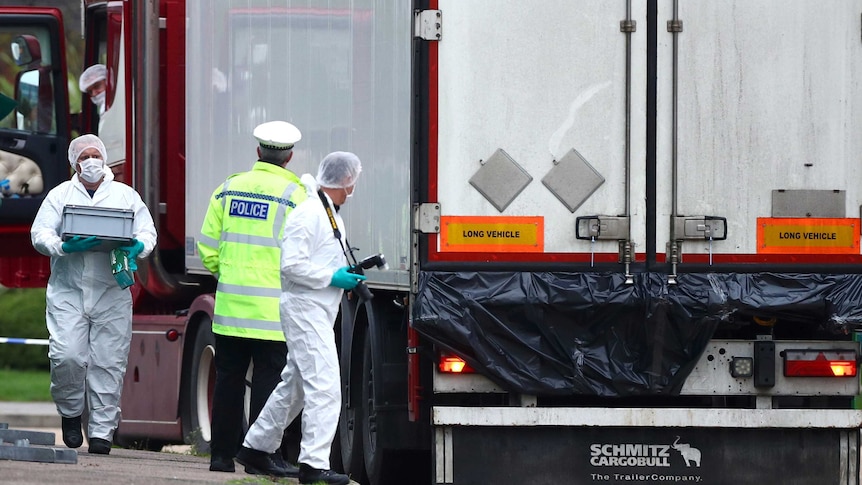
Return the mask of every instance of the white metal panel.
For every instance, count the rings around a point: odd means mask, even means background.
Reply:
[[[468,183],[469,179],[498,148],[503,149],[534,178],[502,213],[508,216],[545,216],[545,252],[590,252],[590,243],[574,239],[576,216],[623,213],[625,209],[625,35],[620,30],[620,21],[626,18],[626,2],[552,0],[509,2],[489,0],[440,0],[443,21],[442,40],[439,44],[439,193],[442,215],[493,216],[502,214]],[[645,2],[634,2],[633,15],[640,29],[633,36],[633,158],[632,183],[640,195],[632,200],[633,238],[640,243],[644,237],[644,150]],[[607,180],[573,214],[540,182],[559,159],[574,148]],[[600,242],[596,251],[617,252],[617,241]]]
[[[187,7],[187,203],[186,236],[197,238],[211,192],[230,174],[250,169],[256,158],[256,143],[251,133],[257,124],[272,120],[286,120],[296,125],[303,134],[288,168],[298,174],[316,174],[318,163],[328,152],[339,150],[354,151],[363,162],[363,173],[353,197],[343,210],[350,244],[359,248],[358,258],[383,251],[393,271],[375,276],[389,282],[399,279],[405,281],[409,255],[410,67],[412,12],[409,2],[396,2],[383,8],[372,0],[338,2],[247,0],[222,1],[188,0]],[[204,271],[198,257],[187,244],[186,264],[190,271]]]
[[[432,409],[432,423],[437,426],[621,426],[724,428],[834,428],[838,429],[859,428],[862,424],[862,410],[818,410],[814,412],[795,409],[770,410],[758,409],[690,409],[658,408],[560,408],[492,407],[438,407]]]
[[[106,162],[109,167],[125,163],[126,159],[126,104],[125,83],[127,76],[119,74],[115,77],[116,86],[112,105],[101,115],[98,128],[98,135],[105,145],[107,156]],[[124,37],[122,33],[125,24],[121,27],[120,42],[118,55],[117,72],[125,74],[125,54]],[[134,178],[134,173],[125,175],[127,182]],[[158,210],[158,208],[151,208],[151,210]]]
[[[754,341],[729,341],[713,340],[708,344],[681,390],[682,395],[723,395],[794,396],[853,396],[859,394],[860,382],[858,377],[785,377],[783,373],[784,362],[782,352],[792,349],[821,350],[846,349],[859,349],[859,344],[854,342],[806,341],[775,341],[775,382],[773,387],[759,389],[755,387],[753,378],[735,378],[730,374],[731,360],[735,357],[754,357]]]
[[[679,2],[679,15],[685,29],[679,35],[678,208],[680,214],[727,216],[728,240],[712,243],[714,253],[756,253],[756,218],[771,216],[771,191],[777,189],[847,190],[846,217],[859,217],[862,185],[862,165],[858,162],[862,146],[862,72],[860,36],[861,1],[834,0],[815,2],[803,0],[716,1],[684,0]],[[672,35],[664,29],[664,22],[673,18],[672,0],[659,1],[658,24],[658,87],[657,247],[660,252],[668,241],[671,194]],[[706,253],[707,243],[685,243],[683,252]]]
[[[433,391],[436,393],[505,393],[506,391],[481,374],[472,373],[458,374],[443,373],[435,368],[433,376]]]

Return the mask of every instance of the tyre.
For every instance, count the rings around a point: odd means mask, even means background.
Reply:
[[[333,446],[333,451],[337,448],[340,452],[340,458],[344,473],[349,474],[354,481],[361,482],[364,477],[364,458],[362,448],[362,413],[361,409],[362,397],[362,374],[358,365],[353,365],[351,375],[346,375],[342,371],[342,405],[337,436],[339,446]],[[350,397],[351,407],[347,407],[348,397],[348,392],[353,393]],[[348,378],[350,382],[348,387]]]
[[[194,452],[204,454],[210,452],[209,444],[211,440],[211,419],[212,403],[215,380],[214,356],[215,352],[215,339],[211,330],[211,319],[207,316],[201,322],[195,335],[193,350],[189,364],[184,366],[184,372],[182,380],[184,386],[182,407],[183,425],[183,434],[186,442],[192,446]]]
[[[384,485],[408,483],[427,483],[426,477],[430,477],[430,462],[425,454],[403,450],[390,450],[378,446],[378,435],[387,431],[379,427],[378,415],[375,409],[375,399],[373,391],[373,386],[375,375],[372,357],[371,339],[369,335],[364,342],[362,366],[362,399],[360,424],[364,465],[368,485]]]
[[[373,391],[374,373],[372,354],[371,336],[367,335],[363,347],[362,372],[362,383],[361,390],[362,396],[361,431],[364,464],[369,483],[373,485],[384,483],[382,474],[383,468],[383,450],[377,447],[377,427],[374,395]]]

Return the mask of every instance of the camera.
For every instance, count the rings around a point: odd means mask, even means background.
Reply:
[[[360,261],[351,267],[348,271],[352,273],[364,275],[364,270],[374,267],[381,269],[388,269],[388,265],[383,254],[379,253],[365,258]],[[374,297],[370,290],[364,282],[360,281],[352,291],[359,297],[360,301],[370,300]]]

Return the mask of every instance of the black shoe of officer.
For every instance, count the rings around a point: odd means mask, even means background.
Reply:
[[[88,452],[92,454],[102,454],[106,455],[110,453],[111,449],[111,442],[108,440],[100,438],[90,438],[89,443]]]
[[[227,472],[235,472],[235,467],[234,462],[232,458],[226,458],[212,455],[209,469],[210,471]]]
[[[81,416],[70,418],[62,417],[62,433],[63,441],[68,448],[77,448],[83,445],[83,435],[81,425]]]
[[[269,453],[249,448],[242,446],[236,456],[236,461],[245,466],[246,473],[260,475],[266,475],[278,477],[294,477],[297,475],[288,475],[288,470],[277,466],[273,461]]]
[[[330,485],[346,485],[351,481],[347,475],[337,473],[331,470],[320,470],[301,463],[299,466],[299,484],[305,484],[324,483]]]

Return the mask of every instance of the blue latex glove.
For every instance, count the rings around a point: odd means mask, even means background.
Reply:
[[[129,269],[132,271],[137,271],[137,267],[136,260],[138,255],[143,251],[144,247],[143,243],[136,239],[132,239],[132,244],[128,246],[122,246],[119,248],[127,253],[129,258]]]
[[[346,290],[351,290],[356,287],[359,282],[367,279],[366,276],[347,272],[351,268],[348,266],[339,268],[333,275],[329,286],[337,287]]]
[[[85,238],[81,236],[73,236],[72,238],[62,244],[62,250],[66,253],[85,252],[101,244],[101,242],[94,236],[92,236]]]

